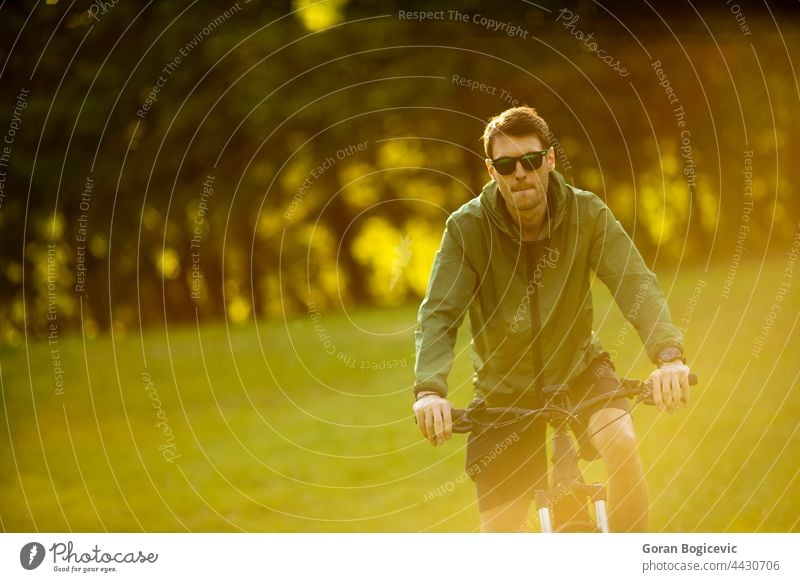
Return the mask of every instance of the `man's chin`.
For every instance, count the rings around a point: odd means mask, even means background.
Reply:
[[[522,192],[515,192],[513,196],[514,205],[519,210],[530,210],[536,208],[540,202],[540,198],[536,192],[527,190]]]

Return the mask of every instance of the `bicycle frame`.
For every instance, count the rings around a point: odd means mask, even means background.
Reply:
[[[577,456],[571,436],[565,431],[559,431],[552,437],[553,447],[553,474],[551,487],[547,490],[536,490],[535,501],[542,533],[567,532],[592,532],[609,533],[606,490],[601,483],[586,484],[578,470]],[[555,506],[572,496],[572,511],[572,515],[562,522],[554,516]],[[583,496],[588,497],[593,503],[596,522],[596,526],[587,515],[582,515],[585,511],[585,503],[579,501]],[[568,508],[565,512],[562,508],[562,513],[571,513]],[[557,527],[553,524],[559,522],[563,523]],[[576,515],[585,518],[579,520]]]
[[[535,491],[535,503],[540,523],[540,528],[543,533],[566,532],[609,532],[606,490],[604,486],[599,483],[586,484],[578,467],[578,457],[574,441],[570,433],[570,416],[563,415],[563,418],[550,419],[550,425],[555,423],[552,439],[552,472],[549,489]],[[567,385],[557,385],[544,389],[543,394],[547,399],[547,407],[565,410],[572,410]],[[586,509],[586,498],[593,501],[596,523],[592,522]]]

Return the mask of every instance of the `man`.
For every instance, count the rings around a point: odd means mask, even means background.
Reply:
[[[598,196],[567,185],[556,169],[548,124],[530,107],[514,107],[491,119],[483,135],[487,169],[491,179],[478,197],[465,204],[448,218],[440,249],[436,255],[427,292],[419,311],[414,412],[421,432],[435,447],[450,439],[452,427],[446,380],[452,364],[457,330],[468,311],[470,317],[475,393],[490,406],[538,406],[542,387],[567,382],[573,402],[619,387],[613,365],[591,328],[593,322],[590,277],[592,270],[609,287],[623,313],[636,329],[657,369],[651,374],[658,409],[674,412],[688,402],[689,388],[681,335],[673,324],[661,289],[624,230]],[[522,427],[472,434],[467,447],[467,471],[476,483],[482,531],[516,531],[526,520],[534,487],[543,487],[546,474],[543,425],[539,422]],[[646,531],[648,506],[646,484],[627,402],[617,400],[585,417],[586,432],[579,438],[584,457],[601,456],[608,472],[610,526],[613,531]]]

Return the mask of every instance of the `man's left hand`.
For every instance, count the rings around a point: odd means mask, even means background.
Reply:
[[[653,400],[660,411],[665,410],[670,413],[688,405],[690,393],[689,377],[690,368],[680,360],[674,360],[663,364],[651,374],[649,379],[653,387]]]

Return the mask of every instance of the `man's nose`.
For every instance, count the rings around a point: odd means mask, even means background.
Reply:
[[[515,171],[515,177],[521,178],[525,178],[527,174],[528,170],[525,169],[522,164],[521,160],[516,160]]]

